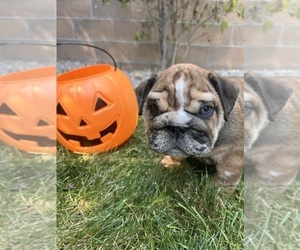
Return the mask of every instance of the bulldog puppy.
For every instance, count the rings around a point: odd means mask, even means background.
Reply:
[[[300,166],[300,138],[299,134],[300,122],[300,81],[292,78],[279,79],[273,78],[264,78],[257,75],[246,73],[245,78],[244,103],[245,113],[244,131],[245,147],[245,166],[246,170],[250,166],[254,166],[254,172],[250,179],[256,184],[267,186],[277,187],[277,191],[273,190],[274,193],[280,193],[285,190],[287,186],[291,184],[296,177],[297,171]],[[245,179],[249,178],[246,173]]]
[[[152,150],[167,155],[161,162],[165,165],[177,164],[183,159],[192,156],[209,162],[213,162],[216,166],[216,173],[215,180],[217,185],[228,186],[234,187],[240,180],[243,168],[243,125],[244,121],[243,110],[243,80],[239,79],[231,79],[223,78],[212,72],[203,69],[193,64],[176,64],[164,71],[159,72],[155,74],[149,79],[142,82],[136,89],[137,96],[140,110],[140,115],[143,114],[146,127],[146,133],[149,145]]]

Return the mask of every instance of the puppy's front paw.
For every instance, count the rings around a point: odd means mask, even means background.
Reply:
[[[165,167],[168,168],[174,167],[180,165],[182,161],[182,158],[181,157],[177,157],[173,156],[165,155],[163,159],[162,159],[160,163]]]
[[[223,189],[223,192],[229,195],[231,195],[235,190],[241,178],[242,174],[242,170],[240,169],[236,169],[230,170],[229,168],[223,169],[219,166],[217,166],[217,173],[214,178],[215,183],[216,187],[219,187]]]

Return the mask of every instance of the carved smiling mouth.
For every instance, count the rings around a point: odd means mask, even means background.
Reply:
[[[64,132],[58,129],[58,132],[68,141],[70,140],[77,141],[79,142],[81,147],[90,147],[99,145],[103,143],[103,142],[101,139],[101,138],[110,133],[114,134],[117,128],[117,123],[115,120],[110,126],[103,130],[99,132],[99,138],[89,140],[86,136],[81,136],[77,135],[64,133]]]
[[[52,140],[44,136],[39,136],[20,134],[16,134],[3,129],[1,130],[7,135],[15,140],[20,141],[20,140],[33,141],[37,143],[39,147],[51,147],[56,146],[56,140]]]

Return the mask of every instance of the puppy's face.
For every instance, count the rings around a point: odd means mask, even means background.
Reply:
[[[161,153],[180,156],[198,156],[210,152],[213,147],[224,121],[223,117],[223,113],[219,99],[216,93],[209,84],[207,79],[207,75],[200,75],[195,79],[189,71],[181,71],[177,72],[171,71],[164,77],[158,78],[157,83],[150,92],[147,98],[144,113],[146,124],[148,124],[147,131],[149,146],[154,150]]]
[[[244,88],[244,147],[245,151],[249,150],[258,138],[261,132],[267,125],[269,123],[267,110],[263,103],[262,99],[259,96],[254,90],[246,81]]]
[[[276,114],[280,112],[290,97],[291,93],[291,89],[283,84],[275,80],[261,77],[257,75],[247,73],[245,76],[244,99],[244,115],[245,119],[244,124],[244,146],[245,152],[250,149],[257,140],[262,132],[267,126],[271,122],[276,118]]]
[[[236,89],[231,89],[234,91],[225,91],[220,79],[215,75],[194,65],[188,64],[179,64],[173,66],[166,70],[158,73],[152,78],[146,81],[139,86],[136,91],[141,109],[143,113],[147,131],[146,131],[150,148],[160,153],[176,156],[186,157],[189,156],[205,156],[212,150],[227,116],[231,110],[237,97]],[[227,102],[223,104],[221,94]]]

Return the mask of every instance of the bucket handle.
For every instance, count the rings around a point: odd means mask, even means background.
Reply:
[[[114,69],[116,72],[117,68],[117,65],[115,60],[112,55],[105,50],[96,46],[88,44],[81,43],[69,42],[58,42],[56,45],[54,44],[41,43],[35,42],[2,42],[4,43],[0,43],[0,46],[5,45],[31,45],[44,46],[55,47],[58,45],[78,45],[82,46],[91,47],[99,50],[105,53],[112,59],[114,65]]]
[[[117,65],[115,60],[112,55],[105,50],[96,46],[89,44],[82,43],[70,42],[58,42],[57,45],[77,45],[89,47],[97,49],[105,53],[112,59],[114,65],[114,69],[116,72],[117,68]]]
[[[30,42],[2,42],[1,41],[0,46],[5,45],[32,45],[43,46],[56,47],[56,45],[54,44],[46,43]]]

